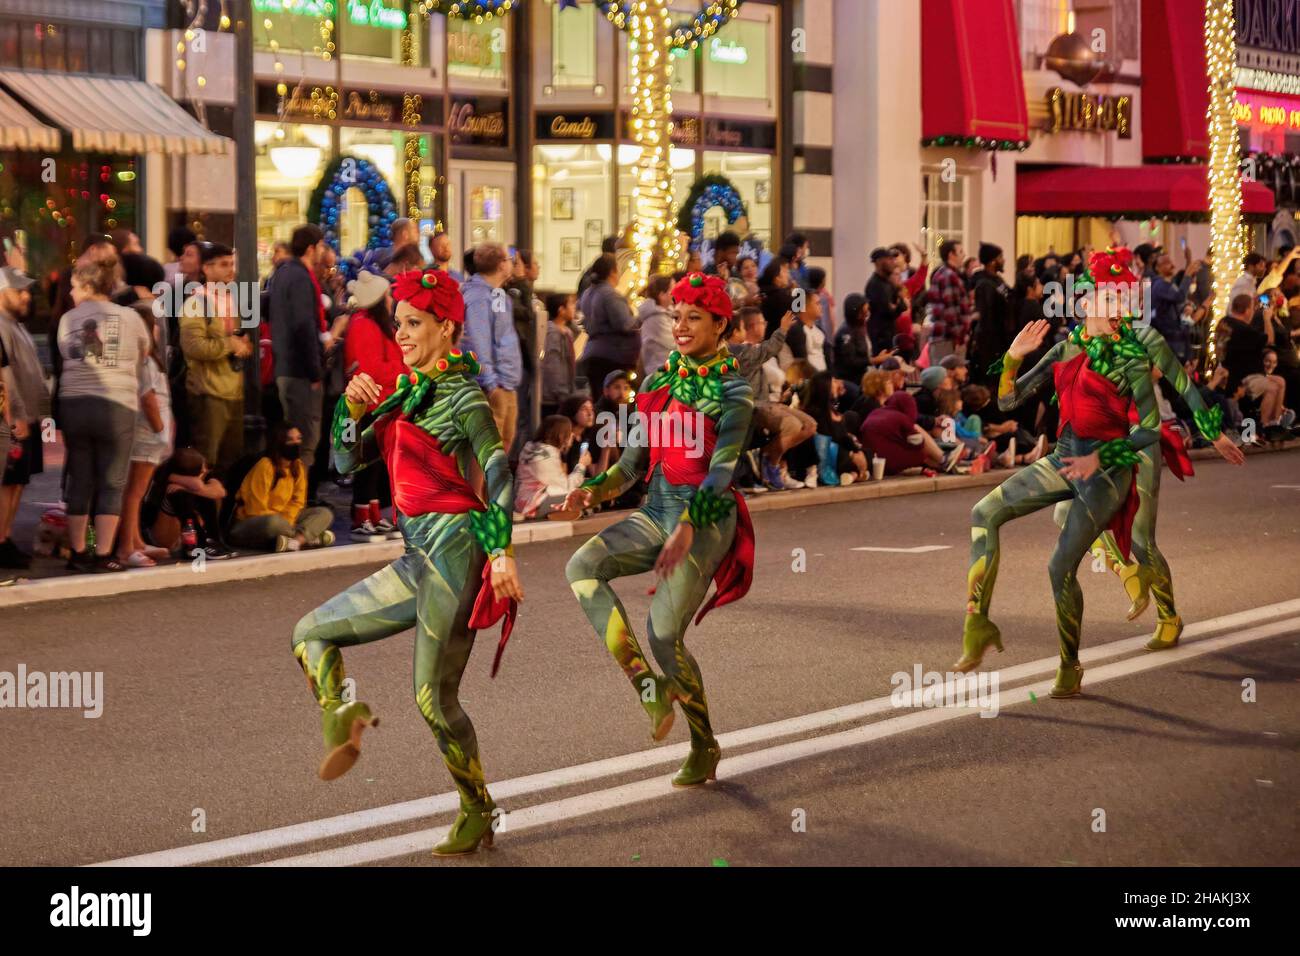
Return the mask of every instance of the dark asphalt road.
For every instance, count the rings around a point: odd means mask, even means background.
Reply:
[[[591,795],[599,810],[502,834],[496,850],[453,864],[840,864],[1295,864],[1300,861],[1295,794],[1300,783],[1300,627],[1299,623],[1271,636],[1099,683],[1079,701],[1023,703],[988,721],[969,715],[728,778],[728,761],[791,741],[789,737],[728,749],[716,787],[617,806],[607,790],[663,777],[673,767],[652,757],[626,772],[501,801],[513,811]],[[384,718],[355,770],[331,785],[317,780],[319,717],[288,646],[298,616],[362,575],[356,568],[4,611],[0,622],[0,671],[104,671],[106,703],[99,720],[60,710],[0,710],[0,864],[82,864],[183,847],[447,793],[451,785],[411,695],[410,634],[344,653],[359,692]],[[704,673],[717,729],[725,733],[889,695],[894,672],[947,668],[959,654],[969,512],[978,492],[954,492],[760,514],[755,585],[746,600],[714,613],[687,637]],[[490,653],[480,648],[466,673],[461,697],[476,724],[490,783],[649,750],[642,712],[563,583],[563,565],[579,542],[564,540],[520,549],[527,600],[498,679],[488,679]],[[1244,471],[1205,461],[1189,484],[1167,481],[1160,535],[1188,623],[1300,598],[1300,488],[1300,456],[1286,453],[1252,458]],[[1008,644],[999,668],[1047,659],[1056,649],[1045,567],[1056,532],[1046,512],[1009,527],[994,610]],[[1085,573],[1085,648],[1146,635],[1154,618],[1124,623],[1127,600],[1111,575]],[[255,862],[341,848],[449,823],[452,814],[440,813],[257,854],[243,847],[222,862]],[[644,620],[647,577],[620,585],[634,621]],[[894,711],[796,736],[801,741],[900,716]],[[949,546],[918,554],[851,551],[856,547],[916,547]],[[1243,704],[1241,680],[1256,680],[1258,702]],[[795,548],[807,550],[807,572],[791,571]],[[392,863],[426,862],[424,852],[385,858]],[[792,832],[794,811],[806,811],[807,832]],[[1106,833],[1091,830],[1096,809],[1106,811]],[[206,833],[191,831],[197,809],[206,817]],[[687,739],[681,720],[669,744]]]

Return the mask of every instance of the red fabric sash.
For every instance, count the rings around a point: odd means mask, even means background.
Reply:
[[[1132,401],[1120,395],[1117,386],[1108,379],[1091,369],[1086,352],[1082,352],[1067,362],[1059,363],[1053,369],[1059,404],[1061,425],[1070,424],[1078,438],[1105,441],[1126,437],[1130,430],[1130,411],[1135,409]],[[1130,558],[1133,524],[1140,498],[1136,484],[1137,469],[1135,465],[1131,470],[1129,491],[1124,504],[1112,518],[1108,526],[1115,538],[1117,547],[1126,559]]]
[[[439,439],[395,411],[376,420],[374,429],[390,475],[394,504],[405,516],[412,517],[431,513],[458,514],[486,510],[481,500],[465,480],[454,457],[442,451]],[[490,674],[495,678],[506,645],[512,632],[518,609],[517,600],[497,598],[491,585],[491,560],[484,564],[481,582],[468,625],[473,630],[486,629],[502,621],[502,631]]]
[[[660,445],[661,429],[651,417],[652,412],[680,417],[681,428],[664,429],[667,437],[686,434],[685,429],[695,427],[697,410],[671,397],[669,389],[665,387],[651,392],[638,394],[636,398],[638,409],[645,417],[650,443],[648,473],[652,475],[656,466],[661,467],[666,480],[673,484],[701,484],[707,475],[717,439],[715,422],[707,415],[703,415],[704,427],[703,453],[697,456],[689,456],[685,441],[671,441],[666,445]],[[742,599],[752,584],[756,537],[744,497],[731,487],[736,503],[737,521],[732,545],[713,574],[715,592],[694,618],[696,626],[711,609]]]

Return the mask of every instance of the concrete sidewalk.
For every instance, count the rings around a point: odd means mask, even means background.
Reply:
[[[219,561],[193,562],[188,561],[113,574],[71,574],[23,579],[0,588],[0,609],[45,602],[263,578],[330,568],[380,564],[397,558],[405,546],[400,540],[373,544],[342,544],[327,548],[280,554],[257,554]],[[768,493],[745,498],[750,513],[777,511],[998,485],[1012,473],[1004,469],[977,475],[943,475],[935,477],[897,477],[851,485]],[[516,545],[572,537],[588,537],[626,517],[627,511],[611,511],[574,521],[534,521],[514,524],[513,540]],[[1248,457],[1298,449],[1300,440],[1278,445],[1247,448]],[[1191,451],[1193,460],[1218,460],[1218,454],[1209,448]],[[54,471],[54,484],[57,489],[58,473]],[[347,541],[345,530],[339,541]]]

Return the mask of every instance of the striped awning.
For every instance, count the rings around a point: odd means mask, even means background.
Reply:
[[[71,133],[73,149],[80,152],[192,154],[226,154],[231,140],[208,131],[158,87],[143,81],[26,70],[0,70],[0,85]]]
[[[60,145],[60,132],[55,128],[44,124],[11,97],[0,90],[0,148],[35,151],[58,152]]]

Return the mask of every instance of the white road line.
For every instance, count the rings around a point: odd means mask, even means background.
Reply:
[[[1271,486],[1274,489],[1296,490],[1300,490],[1300,484],[1278,484]]]
[[[856,746],[980,712],[969,708],[932,708],[824,736],[810,738],[747,753],[723,761],[721,779],[729,779],[787,763]],[[498,832],[504,838],[513,833],[555,823],[571,822],[575,818],[639,803],[681,792],[672,786],[667,775],[531,807],[506,814]],[[1093,668],[1086,672],[1084,687],[1179,663],[1188,659],[1296,630],[1300,625],[1299,616],[1220,637],[1201,640],[1167,651],[1140,656]],[[407,834],[273,861],[260,865],[278,867],[355,865],[376,862],[417,853],[429,853],[433,845],[444,838],[449,827],[438,827]],[[1040,696],[1048,694],[1055,678],[1016,688],[1027,693],[1020,699],[1004,703],[1002,707],[1030,705],[1029,690]],[[1080,701],[1056,706],[1043,701],[1042,706],[1080,707]]]
[[[458,794],[448,793],[276,828],[103,862],[95,866],[182,866],[209,863],[238,856],[260,853],[378,827],[403,823],[457,810]],[[643,770],[685,759],[690,745],[683,743],[490,783],[491,791],[498,798],[511,798]],[[894,709],[889,695],[726,733],[719,736],[722,747],[730,749],[816,731],[870,717]],[[1184,633],[1184,640],[1287,615],[1300,614],[1300,598],[1189,624]],[[1117,640],[1083,650],[1081,657],[1085,665],[1138,650],[1147,640],[1145,636]],[[1001,685],[1055,671],[1059,658],[1052,656],[998,670]],[[986,659],[995,664],[996,654]]]
[[[908,554],[918,554],[951,549],[952,546],[942,545],[927,545],[908,548],[892,547],[877,547],[867,546],[850,548],[851,551]]]

